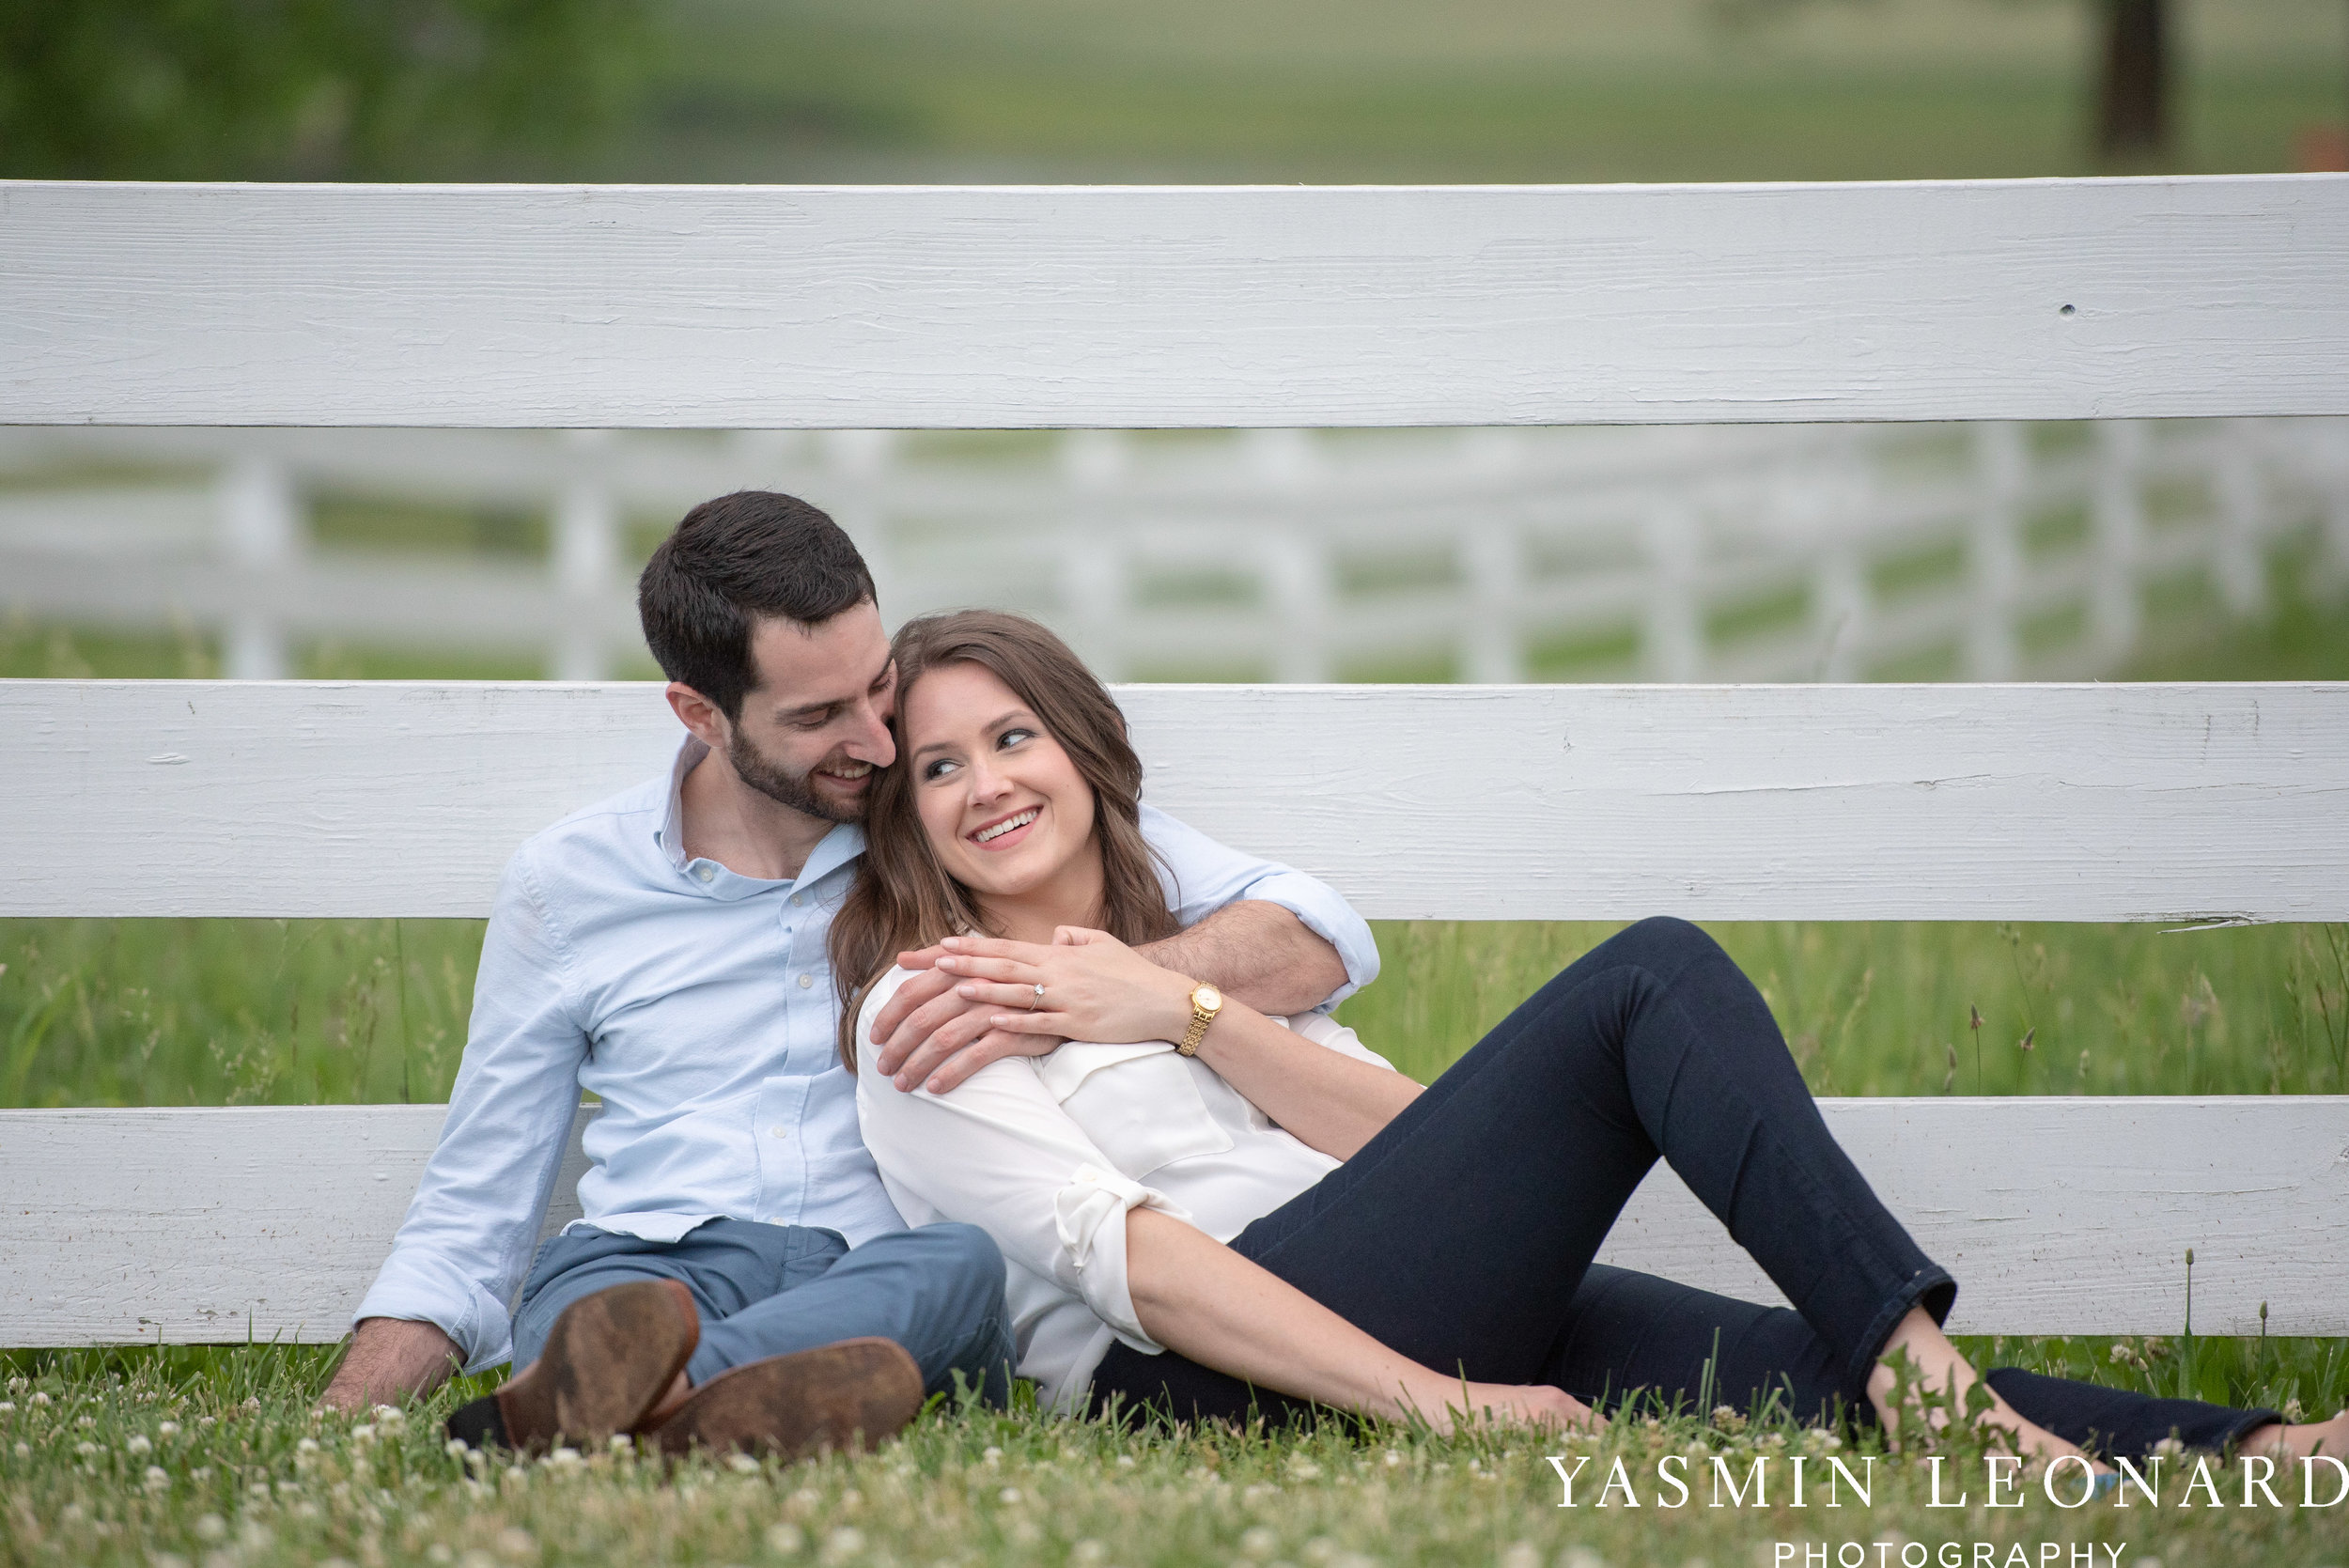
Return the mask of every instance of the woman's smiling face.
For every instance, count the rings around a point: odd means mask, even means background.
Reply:
[[[1018,898],[1049,889],[1072,864],[1097,854],[1092,844],[1096,807],[1093,792],[1067,754],[1022,701],[990,671],[975,663],[955,661],[927,670],[899,697],[914,800],[923,828],[943,869],[981,898]]]

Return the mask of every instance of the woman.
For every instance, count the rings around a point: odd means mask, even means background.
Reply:
[[[1900,1351],[1933,1385],[1962,1393],[1977,1376],[1939,1329],[1956,1287],[1885,1211],[1827,1131],[1760,996],[1715,944],[1685,922],[1642,922],[1574,963],[1424,1091],[1326,1017],[1268,1018],[1156,967],[1126,946],[1168,934],[1167,895],[1136,827],[1141,769],[1109,694],[1050,631],[1016,616],[968,612],[912,622],[897,635],[899,765],[882,776],[869,807],[865,866],[832,930],[833,970],[844,990],[842,1053],[860,1074],[859,1114],[884,1181],[908,1221],[966,1220],[987,1228],[1005,1251],[1020,1368],[1065,1412],[1145,1404],[1183,1416],[1292,1415],[1313,1404],[1447,1424],[1472,1411],[1553,1423],[1593,1421],[1588,1403],[1641,1389],[1744,1406],[1775,1393],[1804,1418],[1841,1405],[1891,1421],[1894,1377],[1880,1358]],[[1072,1041],[1043,1056],[993,1062],[950,1092],[903,1091],[875,1072],[869,1021],[906,976],[899,955],[977,932],[1034,944],[1086,944],[1111,983],[1055,999],[1017,957],[950,957],[964,994],[1005,1007],[999,1026]],[[2135,1453],[2178,1430],[2189,1442],[2342,1443],[2349,1421],[2287,1429],[2271,1414],[2158,1400],[2011,1371],[1994,1374],[1988,1421],[2046,1456],[2083,1444]],[[1755,1307],[1591,1261],[1620,1208],[1660,1153],[1798,1309]]]

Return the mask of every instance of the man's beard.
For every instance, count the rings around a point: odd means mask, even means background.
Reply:
[[[863,819],[865,808],[864,791],[850,800],[827,799],[811,782],[815,768],[796,776],[776,766],[754,749],[739,726],[729,741],[728,759],[735,772],[742,781],[778,803],[806,815],[832,822],[855,822]]]

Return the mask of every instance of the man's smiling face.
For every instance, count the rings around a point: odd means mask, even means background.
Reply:
[[[858,822],[864,815],[874,769],[893,764],[895,753],[889,724],[894,708],[895,678],[888,640],[876,606],[868,600],[811,628],[779,618],[759,618],[751,637],[751,662],[757,678],[730,730],[727,759],[742,781],[785,806],[822,820]]]

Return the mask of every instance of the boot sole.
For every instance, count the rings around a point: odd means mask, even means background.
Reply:
[[[615,1434],[631,1432],[666,1392],[698,1344],[698,1315],[691,1293],[679,1281],[637,1281],[597,1293],[571,1305],[556,1319],[539,1360],[492,1395],[506,1445],[521,1452],[541,1452],[559,1443],[600,1446]]]
[[[863,1338],[755,1361],[729,1371],[703,1385],[649,1436],[662,1452],[679,1457],[692,1451],[764,1452],[790,1461],[826,1450],[841,1452],[876,1445],[903,1430],[922,1409],[925,1387],[917,1364],[900,1345],[883,1338]]]

